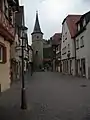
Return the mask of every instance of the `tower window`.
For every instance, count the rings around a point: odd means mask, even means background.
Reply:
[[[36,54],[38,54],[38,51],[36,51]]]
[[[39,37],[40,36],[37,36],[37,40]]]

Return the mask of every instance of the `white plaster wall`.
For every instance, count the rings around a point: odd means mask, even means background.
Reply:
[[[78,39],[79,38],[80,39],[83,35],[84,37],[84,47],[77,50],[77,59],[85,58],[86,60],[86,77],[89,78],[89,71],[88,70],[90,66],[90,51],[89,53],[90,45],[90,32],[89,34],[90,30],[90,23],[89,23],[86,28],[87,29],[76,38]]]
[[[0,36],[0,42],[4,43],[7,49],[7,62],[4,64],[0,64],[0,81],[1,87],[1,91],[5,91],[6,89],[10,88],[10,81],[11,83],[10,78],[10,43],[9,42],[4,40],[4,38]]]
[[[82,48],[78,47],[80,48],[76,51],[76,58],[79,59],[85,58],[86,62],[86,78],[90,78],[90,21],[86,27],[86,30],[78,36],[75,38],[80,40],[81,37],[84,36],[84,47]],[[79,43],[80,45],[80,42]]]
[[[87,39],[87,44],[86,42],[87,46],[86,48],[88,49],[86,49],[87,51],[87,55],[88,61],[87,59],[88,67],[88,78],[90,78],[90,21],[87,26],[87,29],[85,39]]]
[[[70,31],[69,30],[66,22],[65,21],[62,27],[62,37],[61,51],[61,60],[68,59],[67,55],[68,53],[68,43],[69,45],[70,50],[69,48],[71,55],[70,53],[70,57],[72,60],[72,72],[73,70],[72,74],[75,75],[75,60],[71,58],[75,57],[75,52],[74,39],[71,38]],[[62,55],[63,51],[62,50],[66,45],[66,54]],[[66,40],[63,42],[64,39],[63,36],[65,36],[65,34],[67,31],[67,40]],[[70,68],[69,66],[69,70],[70,72]],[[62,67],[63,69],[63,66]]]
[[[84,36],[86,36],[85,33],[86,35],[86,31],[80,34],[80,35],[76,37],[76,40],[79,39],[79,49],[76,50],[76,58],[78,59],[82,58],[86,58],[88,54],[87,51],[87,40],[85,39],[88,39]],[[84,37],[84,47],[80,48],[80,39],[83,35]]]
[[[64,55],[62,55],[62,59],[67,59],[68,48],[68,44],[70,44],[70,53],[71,53],[70,57],[75,57],[75,52],[74,45],[74,41],[71,37],[70,32],[68,28],[66,21],[62,27],[62,41],[61,48],[61,52],[62,54],[62,50],[66,45],[66,54]],[[67,32],[67,41],[66,39],[63,43],[63,34],[65,37],[65,33]]]

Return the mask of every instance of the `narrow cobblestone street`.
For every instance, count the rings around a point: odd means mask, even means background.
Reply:
[[[20,90],[21,86],[19,82],[14,84],[9,90],[1,94],[0,99],[0,120],[44,120],[90,120],[90,81],[83,78],[72,77],[72,76],[60,74],[61,73],[45,72],[37,72],[31,77],[32,76],[28,75],[25,77],[26,81],[26,85],[27,101],[28,108],[26,111],[22,111],[20,108],[20,99],[21,101],[20,94]]]

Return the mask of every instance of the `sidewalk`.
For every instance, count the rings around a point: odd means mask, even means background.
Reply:
[[[20,108],[21,96],[21,81],[17,81],[19,82],[14,83],[9,90],[5,91],[6,92],[1,93],[0,100],[0,120],[30,120],[30,108],[28,104],[28,108],[25,112],[23,109],[23,112]],[[25,76],[26,92],[27,90],[28,86],[27,82],[28,84],[27,78],[30,77],[28,74]]]

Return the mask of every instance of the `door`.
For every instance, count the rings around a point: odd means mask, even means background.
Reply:
[[[86,72],[85,63],[85,58],[81,59],[81,70],[82,76],[86,76]]]

